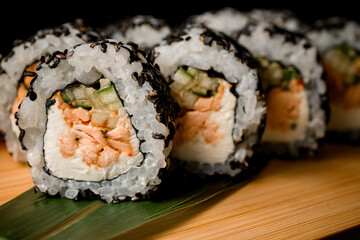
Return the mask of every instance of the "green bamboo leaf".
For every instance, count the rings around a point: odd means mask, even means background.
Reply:
[[[53,198],[49,198],[42,194],[41,193],[35,194],[33,189],[30,189],[16,198],[8,202],[0,207],[0,237],[4,237],[8,239],[35,239],[43,236],[46,232],[55,227],[59,224],[69,219],[90,208],[99,204],[104,204],[100,201],[68,201],[67,199]]]
[[[63,198],[50,198],[41,193],[35,194],[32,189],[24,193],[0,207],[0,239],[89,239],[104,239],[117,237],[141,225],[160,217],[196,204],[198,204],[232,187],[239,187],[251,181],[251,177],[262,169],[268,162],[264,162],[237,178],[232,178],[214,177],[202,180],[190,178],[186,180],[177,178],[169,179],[153,200],[133,202],[129,201],[116,204],[108,204],[100,200],[86,201],[76,201]]]
[[[106,204],[97,209],[75,222],[65,228],[61,229],[53,235],[50,239],[84,238],[89,239],[104,239],[116,236],[124,233],[147,222],[170,213],[201,202],[213,195],[223,190],[224,185],[229,184],[230,180],[224,181],[198,184],[191,189],[188,193],[182,191],[175,196],[156,201],[126,202],[119,204]]]

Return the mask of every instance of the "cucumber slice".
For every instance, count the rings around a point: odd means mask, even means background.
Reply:
[[[75,107],[90,108],[92,107],[91,102],[90,100],[86,99],[77,99],[73,101],[72,104]]]
[[[194,76],[194,74],[192,74],[188,71],[186,70],[182,67],[180,67],[179,70],[181,73],[182,74],[186,75],[188,77],[193,78]]]
[[[180,92],[184,87],[183,85],[175,81],[170,84],[171,91],[176,93],[179,94]]]
[[[87,88],[86,91],[87,99],[89,99],[93,108],[100,109],[105,109],[106,107],[106,105],[102,102],[100,97],[96,89],[92,88]]]
[[[298,78],[298,74],[295,69],[289,68],[285,69],[283,69],[283,78],[285,81],[289,81],[293,79],[297,79]]]
[[[81,85],[77,87],[74,87],[68,90],[71,90],[74,97],[74,99],[86,99],[86,89],[87,87],[83,85]]]
[[[74,101],[73,95],[71,91],[72,90],[66,89],[62,91],[61,90],[61,95],[63,99],[64,102],[68,104],[72,104],[73,99]]]
[[[113,85],[110,85],[106,87],[97,91],[97,93],[99,97],[101,102],[110,109],[115,110],[113,109],[118,109],[124,106],[122,104]]]
[[[72,88],[68,88],[62,91],[61,90],[61,95],[65,103],[70,104],[75,107],[91,108],[92,106],[91,102],[87,96],[86,93],[86,88],[84,87],[74,87]]]
[[[356,57],[357,54],[355,50],[347,45],[345,44],[343,44],[337,47],[337,49],[345,56],[350,60],[353,61]]]
[[[206,97],[210,97],[212,93],[212,91],[202,87],[195,87],[192,89],[192,93],[193,93],[199,96]]]
[[[188,109],[193,109],[194,106],[196,101],[198,100],[199,96],[197,94],[193,94],[193,93],[189,91],[185,91],[183,92],[182,101],[180,103],[180,107],[184,107]]]
[[[114,85],[112,85],[110,81],[106,79],[100,79],[100,86],[101,86],[99,90],[89,87],[82,85],[76,87],[68,88],[62,91],[61,90],[61,95],[64,101],[65,102],[74,106],[75,107],[91,108],[102,109],[109,109],[114,110],[123,107],[122,103],[118,96],[116,91]]]
[[[269,67],[269,63],[270,64],[268,60],[265,58],[259,56],[255,56],[254,58],[260,66],[261,68],[265,68]]]
[[[192,75],[183,68],[181,66],[176,72],[174,76],[174,81],[179,83],[181,85],[185,86],[190,83],[194,76]]]
[[[107,78],[103,78],[99,80],[100,85],[100,89],[103,89],[111,85],[111,84],[110,80],[106,79]]]
[[[194,77],[196,76],[194,75],[197,75],[200,71],[201,73],[201,71],[197,69],[192,67],[188,67],[186,71],[188,73]]]
[[[200,87],[207,89],[218,89],[216,88],[218,81],[215,79],[213,79],[206,76],[206,77],[204,76],[201,80],[199,84],[199,88]]]

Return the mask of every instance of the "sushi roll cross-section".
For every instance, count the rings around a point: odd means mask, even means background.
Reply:
[[[23,41],[17,41],[9,54],[2,59],[0,64],[2,71],[0,74],[0,86],[1,84],[0,95],[3,97],[0,101],[0,129],[4,135],[5,140],[8,152],[12,155],[12,158],[16,161],[26,162],[26,154],[21,148],[18,140],[19,132],[14,115],[18,108],[21,102],[27,94],[30,87],[31,82],[34,78],[36,70],[40,62],[40,58],[47,58],[55,51],[62,51],[75,45],[88,42],[99,38],[98,34],[92,31],[92,29],[83,25],[83,22],[80,20],[73,23],[65,23],[59,26],[52,28],[47,28],[39,31],[29,38]]]
[[[235,34],[238,43],[242,44],[250,50],[257,61],[257,67],[259,76],[265,93],[267,106],[267,119],[264,134],[258,151],[266,155],[272,155],[277,157],[298,158],[301,156],[313,156],[318,150],[325,135],[328,116],[328,108],[327,89],[323,75],[323,69],[321,64],[318,60],[318,51],[305,36],[301,33],[290,31],[268,22],[259,21],[250,23]]]
[[[173,164],[179,164],[188,173],[203,176],[221,175],[234,176],[245,172],[250,167],[258,163],[253,149],[262,135],[266,110],[263,94],[254,68],[255,64],[251,54],[222,33],[203,27],[188,25],[153,48],[151,52],[150,58],[160,69],[168,81],[171,93],[174,99],[176,112],[174,144],[171,156],[174,160]]]
[[[353,143],[359,143],[360,136],[359,131],[360,125],[358,120],[360,116],[359,99],[360,81],[360,26],[358,22],[343,18],[334,17],[326,19],[322,19],[315,22],[311,29],[306,36],[311,39],[313,43],[319,50],[321,62],[324,68],[326,81],[329,91],[329,98],[330,114],[329,121],[327,125],[327,138],[332,141],[347,141]]]
[[[329,98],[331,109],[330,121],[327,127],[328,131],[346,131],[352,129],[357,130],[360,126],[359,122],[360,112],[360,55],[357,50],[345,44],[342,44],[327,51],[323,56],[322,61],[326,74],[326,81],[329,88]]]
[[[99,198],[107,202],[117,202],[128,199],[134,200],[147,198],[158,189],[167,171],[174,133],[174,113],[170,92],[163,77],[157,69],[149,63],[140,51],[132,46],[109,40],[79,45],[61,52],[55,52],[47,59],[43,58],[35,73],[28,92],[15,115],[20,129],[20,138],[22,146],[26,151],[28,161],[30,165],[34,183],[37,189],[47,194],[75,199],[84,198]]]

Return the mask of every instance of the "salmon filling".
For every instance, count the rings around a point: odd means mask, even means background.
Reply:
[[[140,163],[143,157],[139,149],[139,141],[130,121],[130,118],[116,93],[112,84],[106,79],[101,79],[100,89],[96,89],[90,86],[80,85],[56,92],[51,99],[53,103],[48,110],[48,118],[47,129],[44,142],[45,158],[46,165],[55,176],[62,178],[69,178],[78,180],[95,181],[113,178],[127,171],[132,167]]]
[[[184,160],[211,163],[222,162],[226,160],[229,154],[233,151],[234,145],[232,138],[232,130],[234,122],[234,111],[236,103],[236,98],[230,91],[232,85],[219,76],[213,76],[208,73],[212,73],[189,67],[180,67],[174,76],[174,82],[170,85],[171,93],[180,109],[175,120],[176,132],[174,137],[173,156],[179,159]]]
[[[360,55],[356,50],[346,45],[341,45],[327,51],[324,56],[322,61],[326,75],[326,80],[329,92],[329,101],[331,110],[330,113],[330,121],[328,127],[331,130],[349,130],[353,128],[359,128],[360,124],[358,120],[360,116]]]
[[[261,57],[256,57],[259,64],[258,71],[265,93],[267,105],[267,117],[265,129],[262,139],[262,141],[273,142],[287,142],[301,139],[304,135],[304,133],[308,119],[308,107],[305,89],[304,88],[302,79],[296,69],[290,66],[286,67],[277,62],[273,62]]]

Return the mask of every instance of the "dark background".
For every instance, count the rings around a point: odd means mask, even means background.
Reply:
[[[86,25],[96,28],[101,27],[113,22],[122,17],[138,14],[149,14],[165,20],[171,25],[175,25],[179,24],[189,16],[195,14],[199,14],[205,11],[219,9],[227,6],[235,8],[242,11],[248,11],[254,8],[266,8],[287,9],[292,11],[304,22],[310,23],[318,19],[336,16],[345,17],[359,21],[360,19],[360,9],[355,5],[357,1],[329,1],[322,3],[315,1],[302,1],[288,0],[288,2],[273,1],[261,2],[252,0],[248,1],[241,0],[233,1],[181,1],[169,0],[164,3],[154,2],[150,1],[142,2],[132,0],[128,1],[119,0],[115,2],[106,0],[81,2],[81,1],[58,1],[44,1],[20,2],[14,1],[2,6],[0,12],[0,52],[4,57],[11,50],[14,40],[19,39],[25,39],[34,34],[37,30],[62,24],[62,23],[73,21],[77,18],[82,18]]]

